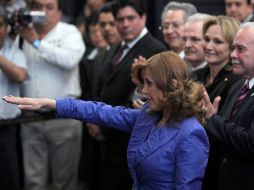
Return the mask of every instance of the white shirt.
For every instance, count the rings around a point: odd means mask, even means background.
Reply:
[[[184,51],[182,51],[178,54],[181,59],[184,59],[185,55]]]
[[[254,79],[253,77],[250,81],[249,79],[249,89],[251,89],[254,85]]]
[[[27,61],[25,56],[23,52],[19,49],[14,46],[11,40],[12,39],[7,38],[4,43],[3,47],[0,50],[0,55],[4,57],[14,64],[18,66],[26,69],[27,67],[26,63]],[[1,68],[0,69],[0,97],[2,97],[8,95],[20,96],[20,84],[14,82],[3,72]],[[0,102],[0,119],[9,119],[14,118],[20,114],[20,110],[18,109],[16,105],[12,105],[5,102],[1,99]]]
[[[58,22],[58,23],[41,41],[41,43],[38,49],[34,48],[29,42],[24,41],[23,48],[28,60],[28,80],[25,81],[22,87],[22,95],[28,97],[46,97],[51,98],[76,97],[80,95],[81,91],[79,83],[79,74],[78,65],[82,57],[85,50],[85,46],[81,34],[75,26],[62,22]],[[18,40],[16,42],[18,45]]]
[[[245,23],[250,22],[251,18],[252,20],[253,14],[250,14],[250,15],[245,18],[245,19],[241,24]]]
[[[204,62],[195,67],[191,66],[191,70],[192,72],[200,69],[205,67],[207,64],[207,62]]]

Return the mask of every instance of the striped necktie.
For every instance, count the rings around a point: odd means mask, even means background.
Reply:
[[[249,88],[249,83],[250,82],[246,81],[240,92],[240,93],[232,109],[231,113],[231,117],[236,113],[240,105],[246,96],[250,89]]]
[[[114,67],[118,65],[121,61],[122,56],[125,49],[129,47],[125,44],[126,45],[124,45],[119,48],[118,49],[115,54],[112,60],[113,66]]]

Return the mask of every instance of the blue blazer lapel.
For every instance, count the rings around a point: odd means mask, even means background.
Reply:
[[[158,120],[159,118],[159,116],[155,114],[151,115],[145,112],[147,111],[144,111],[148,108],[148,104],[145,104],[142,109],[144,110],[139,113],[141,113],[138,118],[134,128],[133,128],[132,132],[128,146],[128,163],[130,172],[134,180],[134,184],[137,178],[136,175],[133,164],[138,147],[143,143],[144,143],[149,135],[151,128]]]
[[[143,160],[148,156],[157,150],[162,146],[173,139],[178,133],[178,129],[179,130],[177,126],[172,127],[168,126],[158,129],[157,127],[153,133],[149,135],[149,137],[136,151],[136,153],[133,160],[133,167],[135,167]],[[155,125],[152,127],[156,127]]]

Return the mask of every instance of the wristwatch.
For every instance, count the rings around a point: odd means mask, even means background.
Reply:
[[[34,40],[32,44],[33,44],[33,45],[37,50],[40,46],[41,42],[39,39],[35,39],[37,40]]]

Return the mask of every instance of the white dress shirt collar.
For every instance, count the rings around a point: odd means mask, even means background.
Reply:
[[[137,37],[132,41],[127,43],[124,41],[121,42],[121,44],[122,46],[126,44],[127,44],[128,48],[129,49],[130,49],[135,46],[136,43],[148,33],[148,30],[145,26],[141,32],[138,37]]]
[[[249,80],[249,89],[251,89],[254,85],[254,76],[253,78]]]

